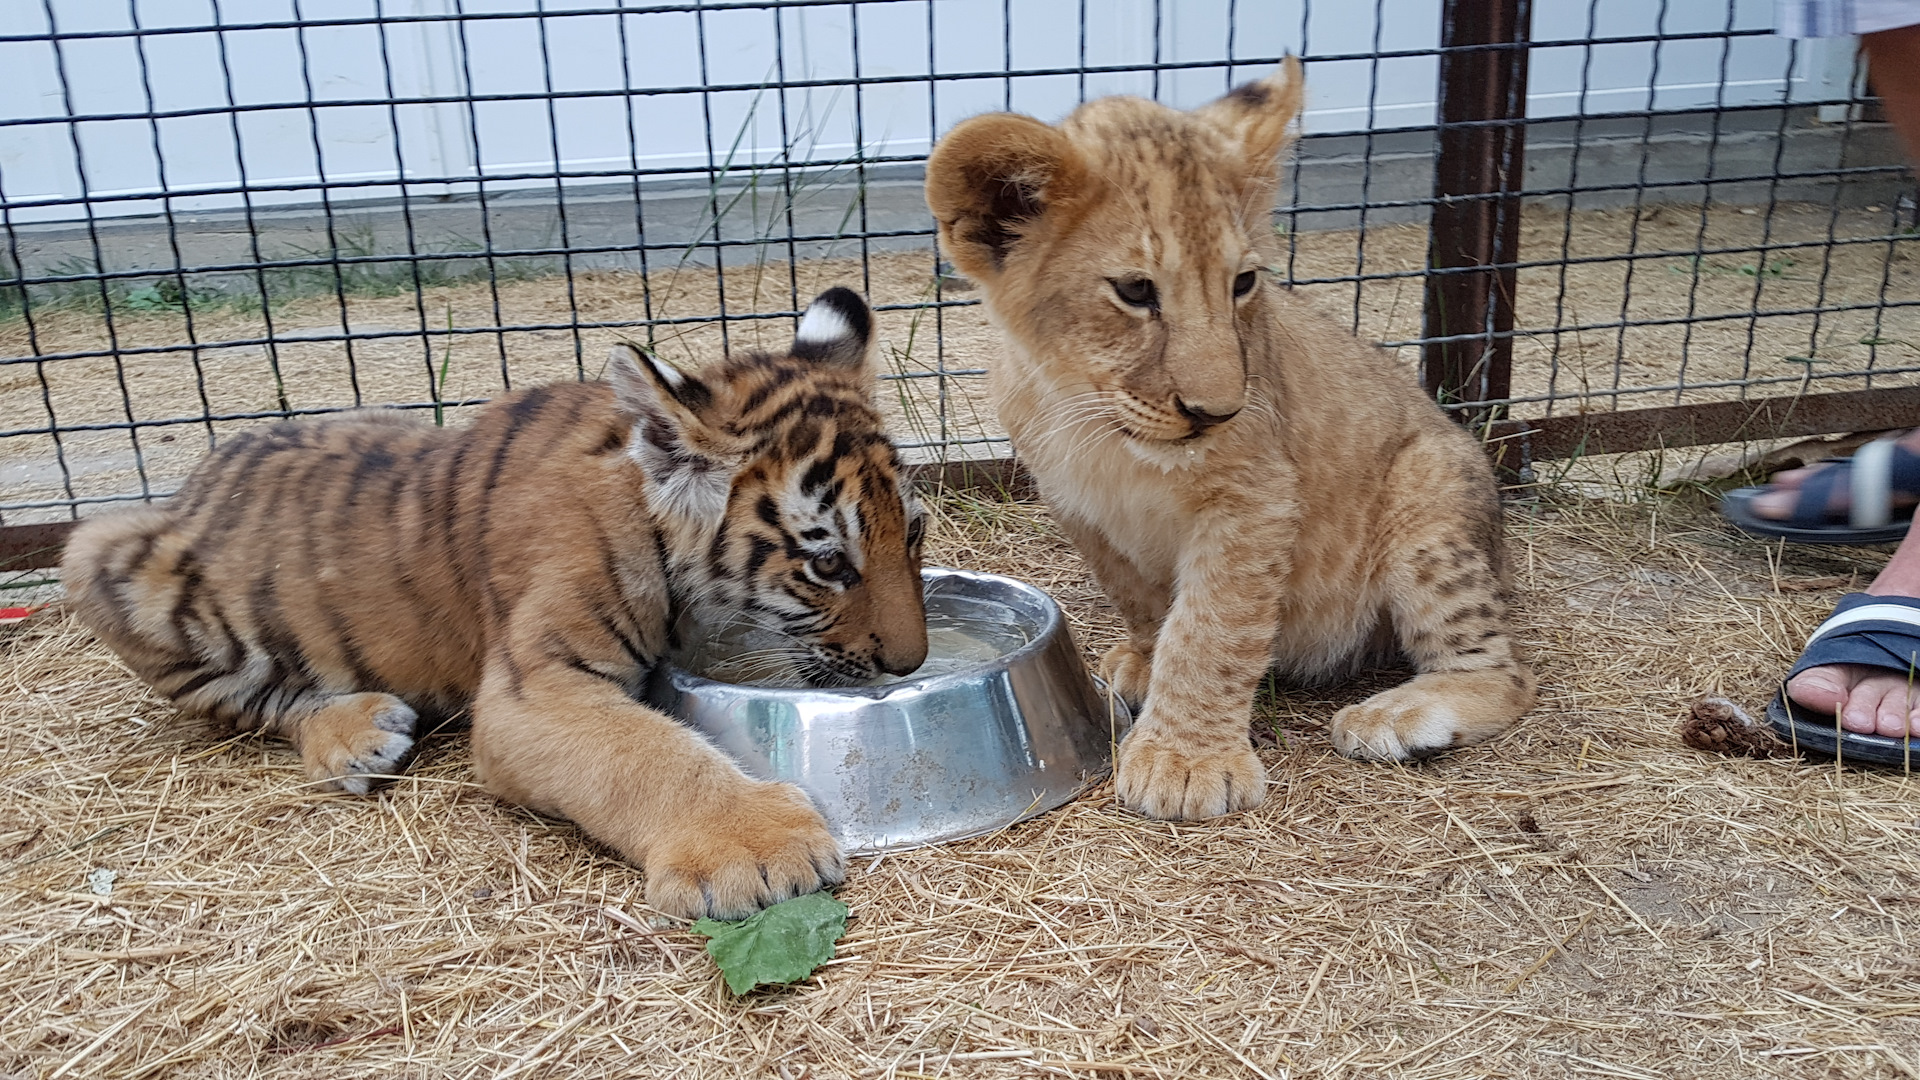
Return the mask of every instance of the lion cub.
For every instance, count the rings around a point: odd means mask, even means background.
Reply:
[[[1349,756],[1395,761],[1480,742],[1503,731],[1534,704],[1535,682],[1511,638],[1497,490],[1482,450],[1378,350],[1363,344],[1261,273],[1277,259],[1269,213],[1276,200],[1277,162],[1302,99],[1299,63],[1291,60],[1277,73],[1190,113],[1125,96],[1087,102],[1056,127],[1012,113],[974,117],[949,132],[930,158],[925,189],[947,257],[979,285],[1007,348],[990,377],[1000,417],[1051,509],[1125,619],[1130,639],[1106,654],[1101,673],[1141,712],[1119,755],[1116,786],[1124,803],[1152,817],[1194,820],[1253,807],[1264,798],[1265,774],[1247,736],[1252,699],[1268,669],[1297,681],[1337,677],[1397,645],[1419,674],[1333,716],[1333,745]]]

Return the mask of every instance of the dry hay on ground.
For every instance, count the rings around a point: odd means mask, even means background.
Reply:
[[[65,428],[182,417],[266,413],[285,401],[293,410],[387,403],[476,400],[518,386],[600,372],[609,344],[623,336],[647,337],[645,328],[572,330],[577,324],[709,316],[723,309],[733,315],[786,311],[832,283],[862,287],[878,305],[912,305],[935,299],[934,259],[926,251],[811,260],[731,264],[723,276],[693,264],[641,274],[608,271],[429,287],[421,294],[305,298],[274,308],[271,321],[225,304],[195,312],[192,326],[177,312],[117,312],[113,331],[122,349],[275,338],[273,348],[254,344],[0,367],[0,430],[42,426],[50,413]],[[1518,271],[1518,320],[1528,331],[1514,341],[1514,394],[1602,395],[1558,403],[1561,412],[1612,408],[1614,388],[1770,378],[1920,365],[1920,307],[1875,307],[1920,301],[1920,238],[1775,251],[1763,266],[1750,254],[1668,258],[1587,262],[1629,251],[1708,251],[1762,242],[1788,244],[1884,234],[1887,214],[1784,203],[1769,217],[1735,207],[1576,211],[1528,208],[1520,228],[1523,259],[1576,261]],[[1400,341],[1421,336],[1421,269],[1428,253],[1424,224],[1293,234],[1284,271],[1303,282],[1363,272],[1410,275],[1368,282],[1303,285],[1300,290],[1369,340]],[[124,429],[68,430],[65,435],[0,438],[0,504],[68,498],[57,449],[81,499],[142,493],[133,447]],[[990,368],[998,345],[981,307],[886,311],[879,319],[882,364],[893,374],[925,376]],[[1000,437],[979,373],[888,381],[881,400],[893,429],[908,442],[938,444]],[[0,324],[0,357],[105,349],[110,338],[96,313],[69,309]],[[224,437],[261,419],[143,428],[139,435],[148,491],[172,491],[215,434]],[[674,361],[699,362],[720,352],[723,333],[715,323],[657,326],[651,340]],[[731,346],[778,347],[793,324],[776,318],[730,322],[724,333]],[[1760,310],[1800,310],[1820,304],[1866,306],[1848,312],[1666,323]],[[1556,333],[1546,330],[1624,319],[1653,325]],[[9,523],[64,518],[64,507],[11,513]],[[1672,404],[1669,392],[1620,398],[1620,407]],[[1686,391],[1687,401],[1731,399],[1739,387]],[[952,302],[976,297],[963,283],[949,282],[940,295]],[[380,337],[347,343],[327,340],[343,327]],[[1860,382],[1834,379],[1812,389],[1853,389]],[[1787,395],[1801,389],[1790,381],[1759,392]],[[471,406],[447,408],[448,422],[461,423]],[[1520,405],[1515,415],[1541,416],[1545,404]],[[1890,374],[1873,385],[1903,385],[1913,376]],[[507,325],[538,329],[454,333]]]
[[[1282,693],[1261,707],[1272,787],[1265,807],[1221,822],[1151,823],[1120,809],[1105,786],[1072,806],[986,839],[859,862],[842,894],[856,917],[836,959],[805,984],[732,999],[691,933],[649,917],[638,873],[562,825],[499,805],[473,787],[465,735],[436,733],[406,777],[373,799],[314,792],[285,748],[189,731],[69,620],[50,612],[0,636],[0,1075],[31,1077],[890,1077],[1891,1077],[1920,1075],[1920,784],[1900,774],[1710,756],[1679,746],[1674,728],[1703,692],[1757,705],[1837,593],[1874,572],[1878,556],[1737,541],[1702,508],[1675,501],[1630,504],[1564,499],[1515,505],[1511,520],[1524,635],[1534,643],[1545,694],[1538,710],[1508,737],[1413,768],[1360,764],[1331,755],[1322,731],[1330,712],[1379,683]],[[939,562],[1018,573],[1060,596],[1090,653],[1114,639],[1114,618],[1039,508],[944,498],[932,552]],[[88,885],[97,870],[115,874],[104,896]]]

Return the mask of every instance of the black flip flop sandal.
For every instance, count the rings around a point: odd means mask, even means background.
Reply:
[[[1788,679],[1810,668],[1838,664],[1855,664],[1888,669],[1920,681],[1920,599],[1855,593],[1841,598],[1833,615],[1812,634],[1804,651],[1788,673]],[[1920,739],[1857,733],[1840,728],[1836,718],[1811,711],[1788,698],[1783,687],[1770,704],[1766,715],[1775,732],[1799,751],[1837,758],[1843,763],[1871,764],[1911,770],[1920,760]]]
[[[1798,489],[1793,514],[1787,519],[1764,518],[1753,511],[1753,501],[1770,489],[1761,485],[1729,491],[1722,499],[1722,513],[1736,526],[1749,534],[1807,544],[1858,545],[1898,542],[1904,538],[1914,518],[1912,509],[1895,518],[1891,504],[1893,491],[1920,497],[1920,455],[1891,440],[1878,440],[1862,446],[1853,457],[1823,462]],[[1849,485],[1850,500],[1842,518],[1828,511],[1834,490],[1843,481]]]

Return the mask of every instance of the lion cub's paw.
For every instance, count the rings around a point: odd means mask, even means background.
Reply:
[[[1266,770],[1249,744],[1224,748],[1187,746],[1180,740],[1137,728],[1121,743],[1116,770],[1116,790],[1123,804],[1147,817],[1171,820],[1199,820],[1258,807],[1265,797]]]
[[[362,693],[341,696],[300,723],[297,740],[307,776],[353,794],[366,794],[385,778],[397,772],[414,745],[412,734],[419,718],[414,710],[395,696],[378,693]]]
[[[693,815],[645,858],[647,904],[669,915],[686,918],[742,919],[769,905],[837,884],[844,879],[844,858],[824,820],[805,795],[793,785],[749,781],[734,796],[716,800],[718,808],[714,813]]]
[[[1358,704],[1341,709],[1331,720],[1331,737],[1335,749],[1345,756],[1369,760],[1392,761],[1428,757],[1474,740],[1467,737],[1469,724],[1448,702],[1412,686],[1402,686],[1383,691]]]
[[[1112,648],[1103,656],[1099,666],[1100,676],[1131,710],[1139,711],[1148,694],[1152,659],[1129,644],[1123,643]]]

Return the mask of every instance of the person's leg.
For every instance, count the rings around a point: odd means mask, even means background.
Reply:
[[[1920,692],[1907,673],[1854,665],[1836,665],[1809,669],[1789,681],[1788,694],[1798,704],[1826,715],[1839,714],[1844,729],[1890,736],[1920,735]],[[1868,59],[1869,78],[1891,122],[1904,141],[1910,161],[1920,168],[1920,24],[1864,35],[1861,40]],[[1910,530],[1887,565],[1866,590],[1870,595],[1920,598],[1920,530]],[[1911,449],[1920,450],[1920,431],[1901,440]],[[1792,494],[1781,491],[1782,517],[1791,510]],[[1783,477],[1790,487],[1799,479]],[[1756,500],[1756,512],[1767,513]]]

